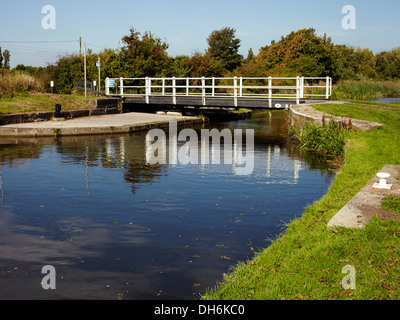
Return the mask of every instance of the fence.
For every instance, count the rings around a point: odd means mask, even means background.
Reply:
[[[158,96],[166,96],[173,97],[176,103],[176,97],[183,96],[195,96],[202,97],[205,105],[205,97],[222,98],[233,97],[236,102],[238,98],[271,99],[295,99],[298,105],[300,99],[309,98],[318,98],[329,99],[332,93],[332,79],[329,77],[279,77],[257,78],[232,77],[230,78],[206,78],[106,78],[106,95],[125,97],[139,96],[146,97],[146,103],[149,103],[149,97]]]

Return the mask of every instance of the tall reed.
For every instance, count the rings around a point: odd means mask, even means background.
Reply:
[[[40,81],[39,79],[24,72],[11,72],[7,70],[0,70],[0,98],[11,98],[15,95],[38,90],[40,87]]]
[[[393,97],[400,96],[400,81],[376,81],[364,80],[358,81],[352,80],[340,81],[336,86],[334,86],[332,94],[332,99],[335,100],[347,99],[356,100],[365,100],[386,97]]]
[[[296,124],[291,128],[290,133],[292,140],[298,143],[303,148],[310,151],[316,151],[325,155],[344,156],[345,146],[350,132],[346,129],[351,129],[351,125],[336,121],[329,121],[327,124],[324,120],[322,125],[317,123],[307,122],[304,125]]]

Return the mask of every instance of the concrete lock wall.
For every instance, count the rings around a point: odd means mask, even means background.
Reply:
[[[117,99],[93,99],[86,101],[93,108],[82,110],[61,110],[61,117],[67,119],[72,119],[81,117],[85,117],[99,115],[113,114],[122,113],[122,103],[121,99],[115,98]],[[54,116],[54,112],[34,112],[30,113],[15,114],[3,115],[0,116],[0,126],[4,125],[13,124],[34,122],[47,121],[51,120]]]

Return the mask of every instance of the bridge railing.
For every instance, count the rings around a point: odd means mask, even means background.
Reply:
[[[332,93],[332,79],[329,77],[278,77],[256,78],[239,77],[221,78],[149,78],[106,78],[106,95],[111,96],[131,97],[136,96],[146,97],[147,104],[151,96],[162,96],[173,97],[175,104],[177,96],[202,96],[205,105],[205,97],[220,98],[232,97],[235,101],[236,106],[238,98],[244,98],[269,99],[294,99],[298,105],[300,99],[307,98],[320,98],[329,99]]]

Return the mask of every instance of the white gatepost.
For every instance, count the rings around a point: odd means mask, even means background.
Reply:
[[[109,80],[111,80],[107,77],[105,81],[105,95],[108,96],[109,94]]]
[[[123,96],[124,94],[124,92],[123,79],[121,76],[120,81],[120,95]]]

